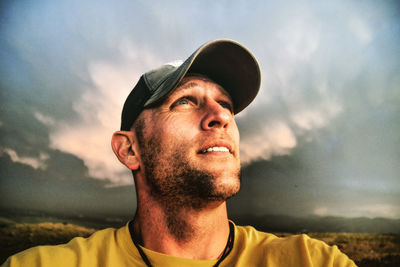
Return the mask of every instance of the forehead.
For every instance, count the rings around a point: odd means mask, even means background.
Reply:
[[[202,87],[202,83],[204,82],[213,84],[214,88],[218,89],[219,92],[223,95],[227,97],[231,100],[231,98],[228,92],[221,86],[208,77],[204,75],[200,74],[190,73],[183,78],[177,86],[175,90],[173,90],[169,96],[179,93],[182,91],[186,91],[195,88],[197,89]]]

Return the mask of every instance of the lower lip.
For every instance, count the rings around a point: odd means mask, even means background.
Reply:
[[[213,156],[222,156],[231,155],[231,153],[226,151],[209,151],[211,152],[201,153],[198,154],[206,156],[208,155]]]

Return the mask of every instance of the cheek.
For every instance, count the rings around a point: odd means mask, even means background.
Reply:
[[[165,136],[169,136],[173,138],[179,138],[186,139],[191,136],[194,135],[199,128],[199,123],[195,123],[199,121],[198,118],[193,117],[189,116],[185,116],[181,115],[182,116],[171,116],[168,120],[167,119],[163,125],[163,130],[162,130]]]
[[[236,125],[236,123],[234,128],[233,126],[232,135],[231,133],[232,139],[235,143],[237,153],[236,154],[237,157],[240,158],[240,134],[238,129]]]
[[[234,121],[233,130],[232,137],[233,137],[235,141],[239,144],[240,136],[239,130],[235,122]]]
[[[160,143],[166,146],[172,145],[187,139],[191,136],[191,129],[194,129],[189,127],[184,127],[180,124],[174,123],[164,123],[166,124],[156,126],[152,134],[159,142]]]

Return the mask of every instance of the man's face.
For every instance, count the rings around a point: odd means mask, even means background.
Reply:
[[[176,202],[182,205],[189,205],[194,208],[198,208],[212,201],[223,201],[237,193],[240,187],[239,133],[234,119],[232,102],[228,94],[217,84],[204,78],[194,76],[184,78],[176,90],[159,106],[155,108],[144,110],[138,119],[144,124],[144,128],[136,133],[138,137],[141,161],[141,165],[153,196],[164,201]]]

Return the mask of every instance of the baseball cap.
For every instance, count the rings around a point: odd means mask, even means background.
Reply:
[[[257,94],[259,90],[261,80],[261,76],[259,66],[255,58],[248,49],[233,40],[223,39],[219,39],[205,43],[201,46],[183,62],[179,64],[176,62],[170,64],[166,64],[154,70],[144,73],[128,96],[123,106],[121,122],[121,130],[129,130],[138,116],[145,108],[149,108],[160,103],[174,90],[185,75],[191,73],[201,74],[206,76],[221,86],[229,93],[233,103],[234,114],[237,114],[250,104]]]

